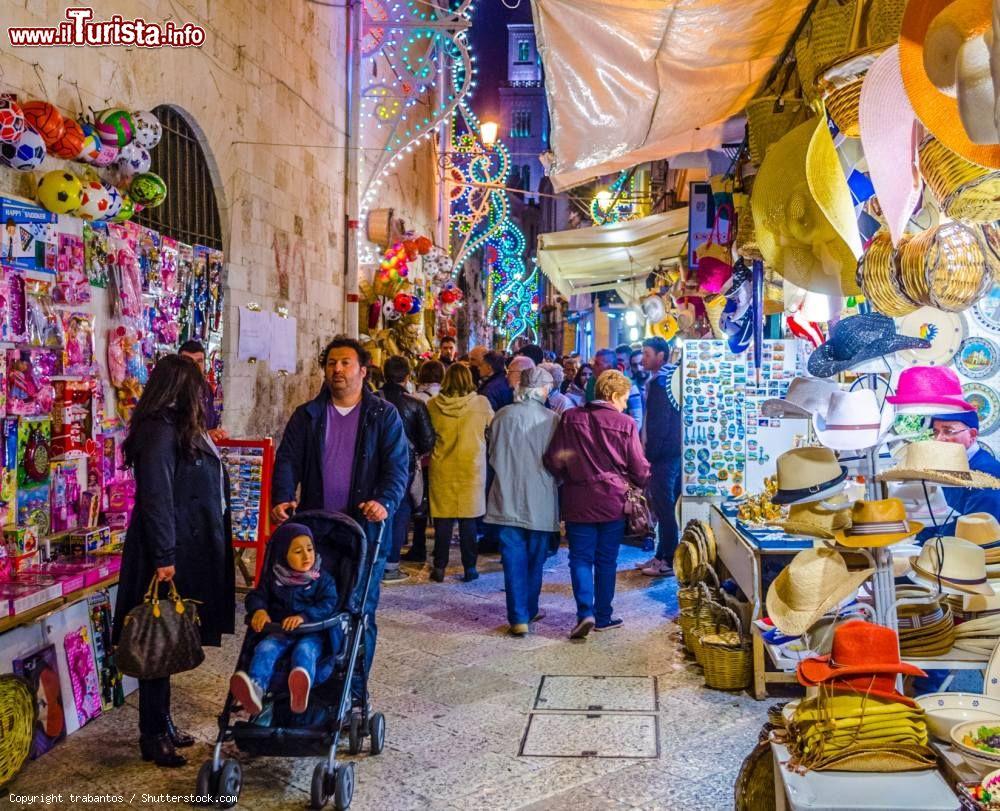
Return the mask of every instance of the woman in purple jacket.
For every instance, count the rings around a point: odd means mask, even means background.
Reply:
[[[630,485],[645,486],[650,474],[635,421],[624,413],[632,383],[617,370],[607,370],[596,381],[595,401],[565,413],[544,457],[545,465],[561,484],[560,504],[569,544],[570,568],[578,621],[570,635],[570,639],[584,639],[594,627],[599,631],[620,627],[624,621],[612,616],[619,545],[624,538],[626,493]]]

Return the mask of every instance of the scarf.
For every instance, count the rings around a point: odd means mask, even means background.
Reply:
[[[302,572],[294,570],[287,566],[281,563],[275,563],[273,567],[274,574],[277,581],[280,585],[288,587],[307,585],[320,578],[321,574],[320,563],[321,565],[321,557],[317,552],[313,565],[308,571]]]

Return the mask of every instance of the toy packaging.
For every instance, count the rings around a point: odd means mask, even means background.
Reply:
[[[111,249],[109,241],[108,224],[99,222],[85,222],[83,227],[85,252],[85,268],[89,283],[93,287],[103,288],[107,287],[110,273],[110,265]]]
[[[48,751],[66,736],[66,725],[54,645],[49,645],[27,656],[14,660],[13,667],[14,673],[26,679],[31,687],[33,694],[38,697],[38,710],[30,756],[33,760]]]
[[[94,659],[94,653],[89,640],[88,628],[84,626],[66,635],[64,645],[77,718],[81,727],[101,713],[100,685]]]
[[[111,539],[111,529],[107,526],[102,526],[94,529],[79,530],[69,534],[69,549],[71,555],[88,555],[93,554],[110,545]]]
[[[47,483],[42,485],[18,487],[16,502],[17,509],[16,520],[18,527],[35,527],[40,535],[44,536],[50,534],[50,485]]]
[[[53,299],[57,304],[76,305],[85,304],[91,302],[91,293],[85,267],[85,251],[83,237],[67,233],[60,233],[58,239],[58,251],[56,263],[56,282],[52,292]]]
[[[48,349],[13,349],[7,351],[7,413],[13,415],[33,416],[49,414],[54,402],[54,389],[52,383],[52,377],[59,374],[61,365],[58,352]]]
[[[54,385],[55,393],[55,402],[52,414],[52,440],[51,451],[54,459],[86,457],[88,440],[92,434],[92,427],[95,421],[94,408],[94,398],[95,382],[89,381],[57,380]]]
[[[53,463],[52,468],[50,529],[53,534],[77,529],[80,525],[81,491],[80,481],[82,460],[67,460]]]
[[[19,420],[17,458],[18,486],[31,486],[48,483],[50,475],[50,450],[52,430],[52,421],[47,417],[26,417]]]
[[[71,375],[92,376],[97,370],[95,351],[93,317],[86,313],[76,312],[69,312],[62,315],[65,340],[63,355],[63,371],[65,375]]]
[[[27,342],[33,346],[59,350],[65,345],[65,338],[62,320],[53,303],[50,283],[32,280],[26,282],[26,312]]]

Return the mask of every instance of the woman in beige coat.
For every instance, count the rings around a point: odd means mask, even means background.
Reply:
[[[477,579],[477,556],[476,519],[486,513],[485,494],[487,468],[486,445],[486,431],[494,413],[487,399],[477,394],[470,370],[457,362],[448,368],[439,394],[427,403],[436,439],[430,459],[429,478],[430,507],[435,529],[434,558],[431,579],[442,583],[449,556],[449,548],[456,520],[458,527],[465,583]]]

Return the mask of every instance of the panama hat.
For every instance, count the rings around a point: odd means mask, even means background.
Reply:
[[[993,564],[1000,563],[1000,523],[995,516],[984,512],[966,514],[958,518],[956,523],[955,536],[974,543],[984,549],[986,556],[986,564]]]
[[[850,521],[850,514],[846,506],[835,509],[827,509],[819,501],[800,504],[791,505],[786,520],[771,522],[770,526],[780,527],[785,533],[793,535],[803,535],[828,540],[832,540],[836,537],[835,532],[849,525]]]
[[[920,532],[924,525],[918,522],[908,520],[905,506],[901,500],[893,498],[873,501],[857,501],[852,507],[850,525],[835,532],[835,536],[839,545],[851,548],[874,547],[882,547],[897,543]]]
[[[947,19],[931,30],[935,18],[952,4],[952,0],[911,0],[906,7],[901,28],[899,44],[900,64],[905,90],[918,119],[947,148],[974,163],[990,168],[1000,168],[1000,144],[979,145],[972,142],[963,125],[957,99],[937,87],[928,74],[925,58],[925,43],[931,33],[932,57],[940,57],[942,62],[931,61],[932,71],[940,83],[947,72],[944,58],[948,52],[946,45],[950,29],[952,37],[955,33]]]
[[[960,381],[955,371],[951,368],[939,366],[915,366],[903,370],[900,374],[895,393],[886,398],[887,402],[893,404],[900,413],[913,414],[921,414],[927,416],[965,411],[974,411],[974,407],[965,400]]]
[[[976,544],[951,536],[927,540],[918,556],[909,558],[912,570],[908,576],[913,580],[951,590],[951,593],[991,595],[995,594],[987,579],[985,556],[985,551]]]
[[[791,282],[804,289],[836,296],[859,293],[855,279],[856,262],[862,252],[850,189],[845,178],[824,115],[797,126],[770,147],[758,172],[751,195],[751,204],[760,250],[768,264]]]
[[[770,501],[776,504],[790,504],[821,500],[842,484],[846,480],[847,470],[840,465],[834,452],[828,448],[812,446],[808,447],[794,448],[780,455],[776,462],[777,491]]]
[[[878,313],[867,313],[848,317],[834,324],[830,331],[828,340],[815,350],[809,357],[808,372],[816,377],[827,378],[873,359],[907,349],[930,347],[930,342],[924,339],[898,334],[893,319]]]
[[[813,415],[813,426],[818,440],[827,447],[837,450],[861,450],[874,447],[891,428],[894,418],[894,409],[888,404],[881,408],[875,391],[871,389],[859,389],[851,391],[836,391],[832,393],[826,415],[817,413]]]
[[[837,606],[844,599],[854,594],[875,571],[871,568],[856,572],[849,571],[843,557],[834,549],[827,547],[805,549],[798,553],[773,581],[767,592],[766,605],[769,617],[777,628],[788,635],[801,635],[826,613]]]
[[[894,245],[898,244],[908,221],[921,198],[921,178],[916,166],[919,133],[915,114],[906,96],[900,71],[898,45],[892,45],[870,67],[862,85],[860,100],[860,136],[873,187]]]
[[[800,683],[806,686],[815,686],[856,676],[895,675],[926,676],[919,667],[900,661],[898,635],[890,628],[858,619],[854,619],[841,624],[835,630],[830,655],[800,661],[797,671]],[[894,697],[898,695],[893,688]]]
[[[880,481],[928,481],[954,487],[993,489],[1000,489],[1000,480],[986,473],[970,470],[966,449],[961,444],[931,440],[925,440],[911,443],[905,447],[899,465],[892,469],[879,473],[876,478]]]
[[[826,414],[832,393],[839,391],[839,387],[835,382],[820,378],[798,377],[791,381],[784,398],[776,398],[765,400],[761,405],[761,415],[767,418],[810,418],[815,414]]]

